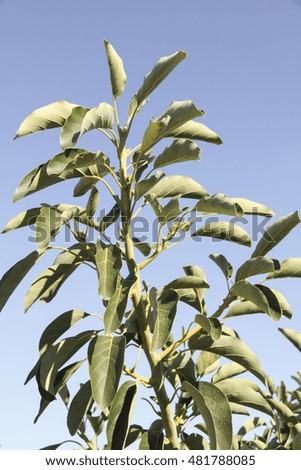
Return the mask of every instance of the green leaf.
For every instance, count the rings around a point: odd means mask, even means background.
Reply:
[[[85,115],[82,121],[80,135],[81,136],[87,132],[99,128],[112,129],[114,124],[114,108],[109,104],[104,102],[89,110]]]
[[[190,100],[186,100],[184,101],[173,101],[170,105],[168,109],[158,118],[159,121],[169,117],[168,124],[166,130],[166,135],[170,137],[170,133],[196,117],[203,116],[206,114],[203,110],[197,108],[194,103]]]
[[[257,357],[251,349],[242,341],[236,337],[226,335],[222,335],[219,339],[214,341],[208,336],[201,336],[189,339],[189,349],[204,350],[227,358],[241,365],[258,378],[265,384],[266,375]]]
[[[243,217],[244,213],[242,209],[239,204],[235,202],[223,194],[217,193],[216,195],[210,196],[205,197],[200,200],[193,209],[192,212],[202,212],[206,214],[216,214],[214,213],[229,215],[239,217]]]
[[[175,175],[171,176],[168,176],[162,179],[152,188],[151,193],[158,198],[174,197],[179,196],[184,198],[199,199],[208,195],[207,191],[200,185],[196,181],[189,177],[180,175]]]
[[[179,127],[172,129],[168,132],[165,133],[165,137],[185,138],[193,140],[199,140],[219,145],[223,143],[223,142],[219,135],[214,131],[209,128],[203,124],[199,122],[189,121]]]
[[[132,276],[128,276],[125,280],[119,274],[118,276],[116,285],[116,289],[113,296],[110,299],[106,308],[104,315],[104,320],[105,334],[108,335],[112,334],[120,325],[122,321],[126,308],[130,291],[132,287],[136,280],[136,277]]]
[[[36,240],[37,248],[41,250],[46,249],[49,243],[58,233],[63,224],[63,221],[60,214],[56,210],[51,207],[42,207],[36,221]]]
[[[281,265],[280,270],[279,270],[275,272],[271,272],[268,277],[268,279],[282,278],[289,277],[293,277],[300,278],[301,276],[301,258],[289,258],[285,260],[281,263]]]
[[[56,392],[55,387],[55,382],[57,378],[57,375],[62,366],[67,363],[73,355],[79,351],[96,333],[93,329],[89,331],[85,331],[73,337],[65,338],[54,345],[47,350],[41,359],[41,362],[39,376],[41,386],[49,395],[54,397]]]
[[[44,130],[63,126],[67,118],[71,113],[73,108],[77,106],[77,105],[62,100],[37,109],[26,117],[19,128],[15,136],[15,139],[32,133]]]
[[[251,240],[249,236],[245,230],[236,224],[234,224],[227,222],[212,222],[199,228],[191,237],[199,236],[203,236],[225,240],[240,244],[244,246],[251,247]]]
[[[124,69],[123,61],[117,53],[113,46],[106,40],[104,40],[104,43],[106,51],[107,59],[109,67],[112,91],[113,96],[116,98],[122,94],[124,90],[127,78]]]
[[[19,261],[13,266],[5,273],[0,281],[0,312],[2,310],[12,294],[17,287],[26,275],[39,259],[43,253],[37,251],[33,251],[28,255],[24,258]]]
[[[300,223],[300,219],[297,211],[293,213],[286,216],[281,217],[269,226],[262,236],[257,245],[252,255],[253,258],[259,256],[264,256],[273,248],[284,238],[290,233],[290,231]]]
[[[267,414],[273,416],[272,410],[270,406],[263,396],[260,393],[260,389],[258,385],[253,382],[249,380],[239,378],[239,379],[230,378],[221,381],[215,384],[224,394],[230,402],[234,402],[242,405],[250,407]]]
[[[92,177],[82,177],[78,182],[74,188],[73,195],[75,197],[79,197],[85,194],[99,181],[98,178]]]
[[[213,340],[217,340],[221,337],[222,331],[222,326],[218,319],[216,318],[209,318],[204,315],[198,314],[197,314],[195,318],[195,322],[202,327],[202,328]]]
[[[60,315],[48,325],[42,334],[39,343],[39,354],[41,355],[62,335],[71,327],[73,326],[83,319],[90,315],[81,310],[70,310]]]
[[[177,306],[179,298],[176,292],[172,290],[166,290],[159,298],[157,304],[157,315],[151,347],[151,350],[154,351],[163,347],[167,340],[169,336],[177,310]]]
[[[210,446],[211,450],[230,450],[232,442],[232,419],[231,410],[227,399],[223,393],[215,386],[206,382],[199,382],[196,388],[188,382],[184,382],[183,387],[193,398],[197,407],[205,422],[210,441]]]
[[[143,434],[143,430],[142,426],[138,425],[131,425],[129,429],[125,445],[125,447],[127,447],[134,443],[137,440],[141,438]]]
[[[172,71],[182,60],[186,58],[186,53],[182,51],[179,51],[169,56],[160,58],[158,62],[155,65],[151,72],[146,75],[144,79],[143,84],[138,91],[134,96],[131,101],[129,108],[129,120],[136,113],[138,109],[144,101],[159,85]]]
[[[165,224],[174,219],[182,213],[182,212],[179,205],[179,196],[170,199],[170,201],[163,207],[162,208],[161,216],[159,220],[161,224]]]
[[[148,192],[165,176],[163,172],[159,171],[150,177],[135,184],[135,198],[137,202],[144,194]]]
[[[99,279],[99,287],[98,291],[100,296],[105,300],[109,300],[114,294],[116,287],[119,272],[122,266],[121,252],[120,248],[116,245],[105,245],[103,242],[99,241],[96,244],[96,262]]]
[[[121,207],[117,202],[112,208],[104,217],[100,222],[99,225],[99,232],[102,233],[111,225],[117,221],[121,213]]]
[[[41,450],[56,450],[61,446],[66,443],[70,443],[77,444],[80,448],[81,446],[81,444],[76,441],[70,440],[66,440],[64,441],[56,444],[50,445],[40,449]]]
[[[136,382],[132,381],[127,381],[118,390],[112,403],[107,426],[106,431],[108,443],[107,450],[120,450],[124,449],[130,425],[131,416],[132,414],[138,387]]]
[[[296,347],[301,353],[301,334],[300,334],[293,330],[285,328],[279,328],[279,331]]]
[[[193,289],[204,288],[208,288],[210,287],[206,281],[202,278],[198,276],[188,275],[190,276],[183,276],[174,280],[167,284],[164,288],[164,290],[173,289],[187,289],[191,288]]]
[[[219,365],[219,363],[220,355],[215,354],[207,351],[202,351],[198,357],[196,361],[196,364],[197,374],[202,377],[205,375],[209,374],[216,370]]]
[[[217,372],[213,375],[212,380],[212,381],[215,385],[216,383],[226,379],[232,378],[234,376],[239,375],[245,372],[247,372],[246,371],[245,367],[241,366],[242,365],[236,363],[230,362],[220,367]]]
[[[242,437],[246,435],[249,432],[257,428],[262,426],[266,426],[266,423],[264,419],[260,417],[255,417],[247,420],[244,424],[239,430],[238,432],[238,436]]]
[[[220,254],[212,254],[208,256],[210,257],[209,258],[217,264],[217,265],[222,271],[226,279],[230,279],[232,275],[233,271],[233,267],[232,266],[228,261],[224,255]]]
[[[178,163],[195,160],[200,160],[199,155],[201,150],[195,143],[190,140],[184,139],[175,139],[170,146],[166,147],[162,153],[155,159],[154,164],[154,169],[160,168],[166,166],[176,163]]]
[[[252,258],[244,263],[237,271],[235,279],[236,282],[247,278],[255,275],[267,273],[272,273],[276,272],[280,270],[280,264],[278,260],[269,258],[264,256],[259,256],[255,258]]]
[[[245,214],[258,215],[267,217],[271,217],[275,215],[273,211],[268,207],[260,203],[256,202],[243,198],[231,198],[231,200],[239,205],[242,209],[244,213]]]
[[[282,313],[281,307],[277,298],[273,291],[266,286],[260,285],[253,285],[247,281],[243,280],[237,282],[232,286],[231,290],[236,296],[241,297],[247,300],[252,302],[259,307],[262,311],[266,313],[275,321],[279,321],[281,317]]]
[[[124,336],[115,337],[98,335],[89,345],[88,353],[89,365],[89,372],[91,383],[93,397],[101,410],[104,410],[111,405],[116,393],[124,364],[124,357],[126,342]]]
[[[152,120],[151,118],[149,124],[144,133],[143,137],[140,151],[140,155],[144,155],[146,153],[157,143],[163,138],[169,122],[171,116],[167,116],[161,120]]]
[[[157,432],[149,430],[150,431],[145,432],[142,436],[139,447],[139,450],[163,450],[164,440],[164,436],[162,432]]]
[[[143,255],[147,257],[151,253],[152,249],[152,245],[148,243],[144,242],[142,242],[137,238],[133,237],[133,241],[135,248],[137,248]]]
[[[68,411],[67,420],[67,424],[69,431],[72,436],[76,434],[86,414],[90,408],[93,402],[92,395],[90,380],[80,387],[79,391],[76,394],[70,404]]]
[[[14,230],[19,228],[31,225],[35,223],[37,218],[40,213],[41,208],[33,208],[28,210],[27,210],[20,213],[16,216],[11,219],[4,228],[1,233],[3,234],[9,232],[10,230]]]
[[[99,201],[99,192],[96,186],[94,184],[91,189],[91,192],[87,203],[86,210],[86,214],[88,218],[92,218],[95,213],[98,207]]]
[[[81,134],[82,124],[83,120],[89,109],[81,106],[77,106],[72,109],[71,113],[66,120],[63,126],[60,137],[60,144],[62,149],[64,150],[68,148],[72,147],[76,144],[78,139]]]

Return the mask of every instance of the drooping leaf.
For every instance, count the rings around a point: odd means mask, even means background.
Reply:
[[[170,370],[176,370],[177,374],[183,379],[187,380],[190,383],[194,383],[196,380],[195,368],[195,364],[190,354],[179,353],[176,357],[172,362],[170,366]]]
[[[81,136],[87,132],[98,128],[111,129],[113,128],[114,120],[114,108],[109,104],[104,102],[89,110],[85,115],[82,121],[80,134]]]
[[[264,256],[257,256],[259,257],[252,258],[244,263],[237,271],[235,279],[236,282],[258,274],[271,273],[278,272],[280,269],[280,264],[278,260],[269,258]]]
[[[110,450],[120,450],[124,449],[130,425],[130,422],[132,414],[138,387],[136,382],[132,381],[126,381],[118,390],[112,403],[107,426],[106,431],[108,444],[107,449]]]
[[[152,450],[163,450],[164,438],[164,436],[162,432],[149,430],[142,435],[139,447],[139,450],[145,450],[143,451]]]
[[[191,288],[193,289],[204,288],[208,288],[210,287],[206,281],[202,278],[197,276],[188,275],[190,276],[183,276],[174,280],[167,284],[164,288],[164,290],[173,289],[187,289]]]
[[[220,254],[212,254],[208,256],[210,257],[209,258],[217,264],[217,265],[222,271],[226,279],[230,279],[232,275],[233,271],[233,267],[232,266],[225,257],[224,255]]]
[[[131,118],[137,111],[139,107],[144,101],[159,85],[172,71],[182,60],[186,58],[186,53],[182,51],[179,51],[169,56],[160,58],[152,70],[145,77],[142,85],[139,90],[134,96],[131,101],[129,108],[129,118]]]
[[[29,226],[35,223],[37,218],[40,213],[41,208],[39,207],[37,208],[32,208],[20,213],[14,217],[8,222],[4,228],[1,233],[3,234],[9,232],[10,230],[14,230],[22,227]]]
[[[133,425],[130,426],[127,437],[125,445],[125,447],[127,447],[134,443],[134,442],[142,437],[144,431],[142,427],[142,426],[133,424],[135,425]]]
[[[74,188],[73,195],[75,197],[79,197],[85,194],[98,182],[98,178],[94,177],[82,177],[78,182]]]
[[[293,330],[285,328],[279,328],[279,331],[296,347],[301,353],[301,334],[300,334]]]
[[[87,203],[86,210],[86,214],[88,218],[92,218],[95,213],[98,207],[99,201],[99,192],[96,186],[93,185],[91,189],[91,192]]]
[[[198,382],[197,388],[187,382],[183,382],[183,387],[193,398],[197,407],[205,422],[210,441],[210,446],[211,450],[227,450],[231,449],[232,439],[232,419],[231,410],[227,399],[223,393],[215,386],[206,382]]]
[[[246,300],[250,301],[259,307],[262,311],[266,313],[275,321],[279,321],[281,317],[282,313],[281,307],[277,298],[273,291],[267,287],[259,284],[253,285],[247,281],[243,280],[237,282],[232,286],[231,290],[236,296],[244,298]]]
[[[76,104],[73,104],[66,101],[62,100],[37,109],[26,117],[19,128],[15,136],[15,139],[19,137],[43,130],[59,127],[63,126],[67,118],[70,114],[73,108],[77,106]]]
[[[202,313],[206,313],[204,311],[204,299],[206,291],[206,289],[210,287],[208,283],[207,282],[206,274],[204,270],[198,266],[194,265],[183,266],[184,273],[188,276],[194,276],[198,277],[206,283],[208,287],[202,288],[193,289],[197,297],[197,298],[199,305],[198,311]]]
[[[24,258],[19,261],[13,266],[5,273],[0,281],[0,310],[1,312],[10,297],[14,291],[26,275],[38,260],[44,252],[33,251],[28,255]]]
[[[126,342],[124,336],[115,337],[98,335],[89,345],[88,351],[89,367],[89,372],[92,389],[92,396],[100,408],[103,412],[107,407],[111,405],[117,391],[123,367]]]
[[[120,204],[116,203],[112,208],[103,218],[100,222],[99,225],[99,232],[102,233],[111,225],[117,221],[121,213],[121,208]]]
[[[251,240],[249,236],[245,230],[241,227],[236,224],[231,223],[227,222],[212,222],[197,229],[195,233],[191,237],[199,236],[203,236],[225,240],[240,244],[244,246],[251,246]]]
[[[189,121],[179,127],[172,129],[168,132],[165,133],[165,137],[185,138],[193,140],[199,140],[218,145],[224,143],[220,137],[216,132],[212,130],[202,123],[193,121]]]
[[[82,444],[78,442],[73,440],[66,440],[59,443],[47,446],[40,449],[41,450],[56,450],[61,446],[66,443],[78,444],[79,448],[83,447],[80,445]]]
[[[117,53],[113,46],[106,40],[104,40],[104,43],[106,51],[107,59],[109,67],[112,91],[113,96],[116,98],[122,94],[124,90],[127,78],[124,69],[123,61]]]
[[[150,252],[151,253],[153,246],[150,244],[149,243],[140,241],[138,238],[133,237],[133,241],[135,248],[136,248],[145,256],[149,256]]]
[[[203,330],[214,340],[218,340],[220,337],[222,333],[222,326],[218,319],[216,318],[209,318],[204,315],[198,314],[197,314],[195,318],[195,322],[202,327]]]
[[[179,205],[179,196],[177,196],[170,199],[170,200],[162,209],[161,215],[159,220],[161,224],[165,224],[179,216],[182,212]]]
[[[199,312],[203,311],[204,309],[204,302],[200,302],[200,291],[203,291],[203,289],[198,289],[198,290],[190,288],[191,289],[176,289],[176,291],[179,297],[179,300],[194,308]]]
[[[157,304],[157,316],[151,347],[152,351],[159,349],[164,346],[169,336],[177,310],[177,306],[179,298],[176,292],[172,290],[167,290],[159,297]]]
[[[148,192],[165,176],[163,172],[159,171],[152,175],[151,177],[144,180],[138,182],[135,186],[135,198],[137,202],[144,194]]]
[[[130,276],[124,279],[119,275],[118,275],[115,292],[109,301],[104,314],[104,321],[105,333],[108,335],[112,334],[120,325],[122,321],[126,308],[130,291],[131,288],[136,280],[136,276]]]
[[[98,241],[96,245],[96,262],[99,279],[99,287],[98,291],[100,296],[105,300],[109,300],[114,294],[116,287],[118,275],[122,265],[121,252],[120,248],[116,245],[105,245],[102,241]]]
[[[56,210],[51,207],[42,207],[38,216],[36,220],[36,243],[38,249],[46,249],[49,243],[58,233],[62,227],[63,223],[60,213]]]
[[[279,270],[274,272],[271,272],[268,277],[268,279],[282,278],[289,277],[295,277],[300,278],[301,276],[301,258],[289,258],[281,262],[281,266]]]
[[[258,243],[252,255],[253,258],[259,256],[264,256],[273,248],[284,238],[290,233],[290,231],[300,223],[300,219],[297,211],[293,213],[286,216],[281,217],[269,226],[264,233]]]
[[[216,384],[216,383],[226,379],[228,379],[246,372],[246,371],[245,367],[241,366],[242,365],[236,363],[230,362],[220,367],[217,371],[213,376],[212,379],[212,383]]]
[[[71,147],[74,147],[81,133],[82,125],[83,120],[89,109],[81,106],[77,106],[72,109],[70,114],[67,118],[63,126],[60,137],[60,144],[62,149],[64,150]]]
[[[241,365],[258,378],[265,384],[266,375],[256,355],[243,341],[238,338],[233,336],[223,335],[217,340],[213,341],[210,337],[201,335],[194,338],[194,337],[189,340],[189,349],[202,350],[211,352],[227,358]]]
[[[243,198],[232,198],[231,196],[231,200],[236,203],[243,209],[244,213],[245,214],[258,215],[267,217],[271,217],[275,215],[273,211],[268,207],[260,203]]]
[[[193,209],[192,212],[202,212],[206,214],[212,214],[216,213],[240,217],[243,217],[244,213],[243,209],[241,208],[239,204],[235,202],[230,198],[221,193],[217,193],[216,195],[210,196],[205,197],[200,200]]]
[[[199,199],[208,195],[207,191],[198,183],[191,178],[186,176],[178,175],[174,175],[172,176],[168,176],[159,181],[156,185],[152,188],[151,193],[158,198],[174,197],[179,196],[184,198]]]
[[[144,133],[143,137],[140,151],[140,155],[144,155],[146,153],[157,143],[162,139],[167,128],[170,117],[166,116],[163,120],[152,120],[151,118],[149,124]]]
[[[155,169],[170,165],[176,163],[178,163],[195,160],[200,160],[199,155],[201,150],[195,143],[190,140],[186,139],[175,139],[170,146],[166,147],[162,153],[155,159],[154,164]]]
[[[69,431],[72,436],[76,434],[87,412],[90,408],[93,402],[92,395],[90,380],[80,387],[79,391],[76,394],[70,404],[68,411],[67,420],[67,424]]]

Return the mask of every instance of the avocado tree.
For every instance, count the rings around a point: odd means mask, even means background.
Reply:
[[[243,437],[247,431],[263,424],[264,418],[253,416],[236,436],[233,431],[232,420],[235,414],[249,414],[248,407],[265,414],[275,423],[280,415],[287,428],[274,446],[298,446],[300,441],[299,406],[287,415],[283,412],[285,405],[271,379],[267,376],[255,354],[225,322],[231,317],[263,313],[278,322],[282,315],[290,318],[292,314],[288,303],[281,293],[267,286],[265,280],[278,277],[300,276],[301,258],[291,258],[282,263],[266,256],[300,221],[297,212],[281,217],[270,224],[250,256],[234,274],[230,262],[221,254],[209,255],[225,277],[225,295],[214,312],[206,308],[206,293],[209,288],[204,270],[196,265],[183,266],[183,276],[176,278],[166,269],[165,285],[147,284],[143,278],[143,270],[157,259],[163,251],[174,247],[189,237],[209,237],[251,247],[251,240],[247,232],[234,221],[243,217],[273,217],[272,210],[260,203],[219,193],[210,195],[198,181],[180,174],[166,176],[163,169],[168,166],[199,159],[200,149],[195,141],[222,144],[220,136],[199,121],[206,114],[191,101],[173,101],[159,117],[150,119],[140,141],[131,149],[128,144],[135,118],[148,102],[148,97],[187,55],[181,51],[160,59],[145,77],[141,86],[130,102],[126,123],[120,124],[117,99],[124,91],[126,80],[123,62],[111,44],[104,41],[112,89],[112,104],[103,102],[90,109],[65,101],[58,101],[36,110],[24,120],[17,132],[16,138],[40,131],[60,127],[61,152],[28,173],[19,184],[14,195],[14,201],[66,180],[75,179],[74,198],[87,195],[86,207],[63,203],[52,205],[44,203],[19,214],[8,222],[2,233],[28,226],[36,226],[35,249],[6,272],[0,282],[0,310],[4,306],[20,282],[45,253],[60,251],[52,265],[34,279],[25,297],[25,312],[37,301],[51,302],[65,282],[81,264],[94,270],[98,280],[99,310],[88,314],[71,306],[69,311],[59,314],[47,327],[40,337],[38,358],[26,381],[35,378],[41,399],[37,420],[56,397],[66,404],[68,429],[78,445],[87,449],[105,448],[122,449],[130,445],[145,449],[219,449],[268,448],[270,440],[254,439],[249,442]],[[94,152],[76,146],[82,135],[93,130],[99,131],[100,143],[106,138],[113,149],[110,158],[101,150]],[[146,241],[135,236],[133,224],[138,215],[145,213],[156,221],[156,238]],[[148,427],[132,421],[138,389],[144,390],[146,407],[151,406],[154,417]],[[182,331],[174,337],[174,327],[180,320],[177,314],[184,307],[196,312],[193,322],[182,326]],[[112,201],[111,208],[98,218],[100,208],[99,191],[107,191]],[[71,397],[67,381],[78,376],[79,383],[84,373],[88,378]],[[56,238],[61,230],[68,231],[73,241],[57,247]],[[234,217],[231,221],[206,219],[211,214]],[[94,321],[95,328],[87,330],[84,322],[88,317]],[[80,333],[72,335],[72,326],[83,326]],[[261,282],[253,283],[247,279],[262,275]],[[164,140],[167,146],[156,152]],[[85,356],[78,361],[78,351]],[[246,373],[246,378],[236,377]],[[116,237],[112,238],[112,226]]]

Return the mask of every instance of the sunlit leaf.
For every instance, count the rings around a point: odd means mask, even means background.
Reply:
[[[130,276],[124,279],[119,275],[118,275],[115,292],[109,301],[104,314],[104,321],[105,333],[108,335],[113,333],[120,325],[122,321],[126,308],[130,291],[131,288],[136,280],[136,276]]]
[[[285,328],[279,328],[279,331],[296,347],[301,353],[301,334],[293,330]]]
[[[267,217],[271,217],[275,215],[273,211],[268,207],[260,203],[243,198],[232,198],[231,196],[231,200],[239,205],[242,209],[244,213],[245,214],[258,215]]]
[[[99,192],[97,188],[93,185],[91,189],[91,192],[89,198],[87,202],[86,209],[86,214],[88,218],[92,218],[95,213],[98,207],[99,199]]]
[[[121,251],[117,245],[106,245],[102,242],[98,241],[96,245],[96,260],[97,268],[99,279],[99,287],[98,291],[100,296],[105,300],[109,300],[114,294],[116,287],[117,280],[119,272],[122,266]]]
[[[220,355],[216,354],[206,351],[202,351],[198,357],[196,361],[196,365],[197,373],[198,375],[203,376],[211,373],[218,368]]]
[[[162,153],[155,159],[154,164],[155,169],[170,165],[175,163],[179,163],[194,160],[200,160],[199,155],[201,150],[195,143],[190,140],[184,139],[175,139],[170,146],[166,147]]]
[[[186,176],[178,175],[174,175],[172,176],[168,176],[159,181],[156,185],[152,188],[151,193],[158,198],[162,198],[179,196],[185,198],[199,199],[208,195],[207,191],[198,183],[191,178]]]
[[[246,246],[251,246],[251,240],[249,236],[245,230],[241,227],[236,224],[234,224],[227,222],[211,222],[197,229],[192,236],[193,237],[199,236],[203,237],[203,236],[225,240],[240,244]]]
[[[149,151],[151,148],[163,138],[169,122],[170,120],[170,116],[167,116],[161,120],[152,120],[151,118],[149,124],[144,133],[141,146],[140,153],[142,155]]]
[[[280,269],[280,264],[278,260],[269,258],[264,256],[259,256],[255,258],[252,258],[244,263],[237,271],[235,279],[236,282],[249,277],[260,274],[269,273],[277,273]]]
[[[168,108],[157,120],[163,120],[167,117],[169,118],[167,126],[165,133],[168,137],[174,131],[176,130],[186,123],[197,117],[206,115],[203,110],[197,108],[194,103],[190,100],[186,100],[184,101],[173,101]]]
[[[1,233],[3,234],[9,232],[10,230],[14,230],[22,227],[29,226],[35,223],[37,218],[40,213],[41,208],[40,207],[38,208],[34,208],[24,211],[20,213],[14,217],[8,222],[4,228]]]
[[[146,193],[148,192],[165,176],[163,172],[159,171],[155,173],[155,174],[148,178],[144,180],[139,181],[135,186],[135,199],[138,200]]]
[[[216,213],[240,217],[243,217],[244,213],[242,209],[239,204],[235,202],[230,198],[221,193],[217,193],[216,195],[210,196],[205,197],[200,200],[193,209],[192,212],[202,212],[206,214],[212,214]]]
[[[167,290],[159,297],[157,304],[157,315],[153,337],[151,347],[152,351],[162,348],[166,342],[170,333],[177,310],[177,306],[179,298],[176,292],[172,290]]]
[[[222,326],[218,319],[216,318],[209,318],[204,315],[198,314],[197,314],[195,318],[195,322],[202,327],[203,330],[214,340],[215,340],[219,339],[222,333]]]
[[[82,121],[80,134],[81,136],[87,132],[97,128],[111,129],[113,128],[114,120],[114,108],[109,104],[104,102],[89,110],[85,115]]]
[[[301,258],[289,258],[280,263],[282,264],[281,265],[280,270],[273,272],[269,273],[268,279],[282,278],[289,277],[295,277],[300,278],[301,276]]]
[[[122,94],[124,90],[127,78],[124,70],[123,61],[117,53],[113,46],[106,40],[104,40],[104,43],[106,51],[107,59],[110,71],[110,75],[112,91],[114,97],[116,98]],[[101,127],[103,126],[98,126]]]
[[[89,109],[81,106],[77,106],[72,109],[70,114],[66,120],[63,126],[60,137],[60,144],[62,149],[64,150],[71,147],[74,147],[81,133],[82,125],[83,120]]]
[[[245,367],[241,366],[242,365],[236,363],[230,362],[220,367],[214,375],[213,374],[212,380],[213,384],[223,380],[228,379],[246,372],[246,371]]]
[[[233,267],[232,266],[225,257],[224,255],[220,254],[213,254],[209,255],[209,258],[217,264],[222,271],[226,279],[230,279],[232,275],[233,271]]]
[[[179,127],[172,129],[168,132],[165,133],[165,137],[185,138],[193,140],[199,140],[218,145],[224,143],[220,137],[216,132],[212,130],[202,123],[193,121],[189,121]]]
[[[164,290],[173,289],[184,289],[191,288],[195,289],[202,288],[208,288],[210,287],[204,279],[200,277],[196,276],[188,275],[190,276],[183,276],[174,280],[167,284],[164,288]]]
[[[58,212],[54,209],[50,207],[42,207],[38,216],[36,220],[36,243],[38,249],[46,249],[49,243],[58,233],[63,224],[62,218]]]
[[[238,434],[238,436],[242,436],[241,437],[245,436],[248,432],[252,431],[257,428],[262,426],[266,426],[266,423],[264,419],[260,417],[254,417],[256,418],[251,418],[246,421],[243,426],[239,429]]]

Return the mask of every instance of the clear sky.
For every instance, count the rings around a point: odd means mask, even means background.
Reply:
[[[41,202],[72,202],[72,184],[33,195],[13,205],[12,196],[15,188],[25,173],[59,152],[59,133],[55,130],[12,141],[13,137],[20,123],[29,112],[48,103],[62,99],[89,107],[110,99],[110,89],[103,45],[104,38],[110,41],[124,60],[128,77],[127,90],[120,101],[121,115],[125,116],[127,103],[157,59],[181,49],[188,51],[188,57],[154,94],[135,130],[138,139],[150,116],[159,116],[173,100],[191,99],[207,113],[203,122],[220,134],[224,142],[223,146],[203,145],[202,162],[179,166],[178,171],[194,177],[211,193],[222,192],[230,196],[244,197],[266,203],[279,217],[300,208],[301,140],[301,75],[300,58],[301,36],[301,0],[295,0],[153,0],[147,3],[140,0],[119,1],[83,0],[1,0],[0,5],[0,104],[1,108],[0,153],[1,170],[0,219],[1,228],[14,215]],[[37,304],[24,316],[23,311],[23,298],[33,278],[47,266],[48,258],[31,272],[8,303],[0,318],[0,369],[1,373],[0,418],[0,443],[2,449],[34,449],[68,438],[63,407],[59,402],[53,404],[36,425],[31,424],[38,408],[38,393],[34,382],[24,387],[24,379],[36,360],[38,341],[43,329],[55,316],[71,307],[92,311],[99,303],[95,290],[96,284],[83,268],[62,289],[53,303],[46,305]],[[264,367],[277,383],[287,379],[300,368],[300,355],[277,330],[278,326],[301,331],[301,313],[300,280],[283,281],[272,284],[286,295],[294,311],[292,321],[284,319],[278,324],[265,317],[242,318],[228,324],[235,328],[260,357]],[[162,255],[162,261],[146,272],[147,281],[162,285],[168,276],[181,275],[181,265],[197,264],[205,268],[210,285],[219,284],[209,298],[209,306],[216,306],[225,293],[222,277],[207,256],[213,252],[224,253],[235,267],[250,256],[249,248],[234,246],[229,243],[211,243],[191,243]],[[32,234],[26,229],[0,237],[0,276],[13,264],[33,249],[31,242],[23,242]],[[300,226],[270,254],[277,258],[300,257]],[[87,137],[83,144],[95,144],[94,137]]]

